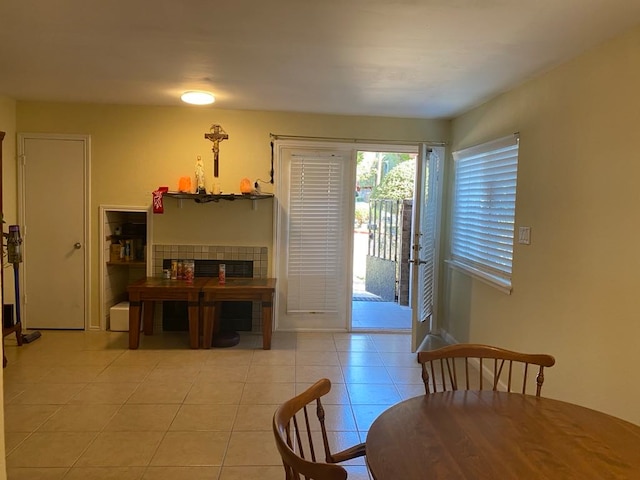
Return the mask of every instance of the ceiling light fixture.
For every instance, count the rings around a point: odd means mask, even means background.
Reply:
[[[211,104],[215,102],[215,97],[211,93],[203,91],[187,91],[182,94],[181,99],[183,101],[186,103],[196,105],[206,105]]]

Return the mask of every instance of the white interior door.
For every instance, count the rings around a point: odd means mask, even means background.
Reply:
[[[19,134],[19,209],[24,251],[23,271],[23,324],[29,329],[85,329],[89,304],[88,295],[88,273],[87,192],[89,160],[89,137]]]
[[[429,333],[433,333],[436,327],[435,323],[438,277],[439,228],[441,196],[441,156],[437,150],[421,145],[416,166],[416,187],[414,191],[414,205],[413,212],[411,266],[410,272],[411,278],[411,287],[410,294],[412,310],[412,346],[414,352],[418,349]]]
[[[351,252],[353,239],[353,211],[355,200],[353,193],[355,162],[355,150],[349,148],[341,149],[335,146],[301,146],[276,142],[276,160],[278,171],[276,246],[277,303],[276,328],[282,330],[347,330],[349,326],[352,268]]]

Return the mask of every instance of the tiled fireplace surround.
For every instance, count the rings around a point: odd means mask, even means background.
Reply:
[[[268,266],[268,247],[244,246],[186,245],[154,245],[152,252],[152,276],[162,276],[163,262],[166,259],[191,260],[219,260],[223,261],[236,260],[253,261],[253,278],[267,278]],[[260,302],[252,302],[252,331],[260,333],[262,326]],[[162,320],[159,315],[155,315],[154,328],[162,330]]]

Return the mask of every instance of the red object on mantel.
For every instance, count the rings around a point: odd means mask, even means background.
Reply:
[[[164,213],[163,201],[162,197],[164,193],[168,192],[169,188],[167,187],[160,186],[156,191],[152,192],[153,202],[153,214],[160,214]]]

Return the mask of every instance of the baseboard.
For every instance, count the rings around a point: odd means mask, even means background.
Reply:
[[[449,345],[460,343],[450,334],[446,331],[446,330],[442,329],[440,331],[440,335],[445,342]]]

